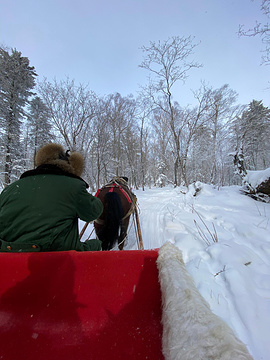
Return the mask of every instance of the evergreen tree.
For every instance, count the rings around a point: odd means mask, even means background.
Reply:
[[[262,101],[253,100],[249,105],[248,109],[243,112],[241,118],[237,121],[239,121],[239,130],[238,142],[243,148],[243,154],[246,163],[247,169],[258,170],[264,169],[270,166],[270,108],[264,107]]]
[[[29,66],[29,60],[27,57],[23,57],[16,49],[12,49],[10,54],[8,50],[0,47],[0,116],[1,138],[4,160],[2,166],[4,170],[4,185],[10,184],[12,175],[16,176],[18,168],[17,169],[20,152],[20,146],[21,124],[25,114],[25,106],[28,104],[29,97],[34,94],[30,91],[35,87],[35,76],[37,76],[34,67]]]
[[[49,142],[53,140],[54,136],[52,133],[52,125],[50,122],[50,114],[49,110],[43,102],[40,97],[36,96],[30,102],[29,114],[27,119],[28,131],[27,130],[29,140],[28,143],[31,149],[34,156],[39,148]]]

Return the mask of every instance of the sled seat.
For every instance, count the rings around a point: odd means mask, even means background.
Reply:
[[[31,253],[0,253],[0,359],[9,360],[70,360],[143,359],[156,360],[163,359],[161,348],[162,327],[161,322],[161,296],[156,263],[158,250],[132,250],[130,251],[83,252],[69,251],[65,252]]]

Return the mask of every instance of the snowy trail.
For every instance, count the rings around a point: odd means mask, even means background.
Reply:
[[[212,311],[225,320],[247,346],[256,360],[269,360],[270,346],[268,336],[269,331],[270,309],[270,205],[257,202],[239,193],[239,187],[228,187],[218,190],[204,184],[202,190],[195,198],[192,189],[187,193],[181,192],[179,188],[151,189],[144,192],[140,190],[136,192],[140,209],[140,220],[145,248],[158,248],[167,241],[172,242],[182,250],[185,262],[188,270],[192,276],[198,289],[211,306]],[[217,242],[213,241],[216,230]]]
[[[270,310],[270,204],[261,203],[241,194],[238,187],[226,187],[218,190],[209,185],[202,185],[202,190],[195,198],[192,186],[186,194],[184,189],[169,187],[134,191],[138,200],[139,214],[143,240],[145,249],[158,248],[167,241],[174,243],[182,252],[187,269],[193,278],[196,286],[209,304],[213,312],[222,318],[234,330],[236,334],[247,346],[255,360],[269,360],[270,349],[269,334]],[[131,225],[125,250],[137,249],[134,229]],[[90,233],[92,225],[86,231],[86,235]],[[217,243],[213,240],[216,231]]]
[[[166,226],[165,218],[167,213],[169,212],[168,205],[173,199],[172,194],[165,192],[165,193],[154,195],[150,197],[141,193],[140,194],[139,202],[140,216],[140,220],[142,235],[143,240],[145,249],[158,248],[167,240],[165,234],[165,224]]]

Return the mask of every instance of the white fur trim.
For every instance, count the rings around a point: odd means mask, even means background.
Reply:
[[[188,273],[184,264],[181,251],[171,243],[167,243],[160,248],[157,263],[161,288],[163,309],[162,313],[163,333],[162,346],[163,344],[163,353],[166,360],[253,360],[244,344],[236,337],[228,325],[211,311],[209,305],[201,295],[197,289],[192,278]]]

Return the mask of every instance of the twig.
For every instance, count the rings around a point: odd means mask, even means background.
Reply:
[[[223,268],[223,269],[218,272],[214,275],[215,277],[219,275],[220,273],[225,272],[226,266],[225,264]]]
[[[194,223],[198,231],[200,236],[206,244],[210,246],[211,244],[207,237],[206,237],[204,233],[200,227],[197,223],[195,219],[194,222]]]
[[[218,242],[218,238],[216,229],[214,223],[212,223],[213,229],[213,234],[209,229],[209,228],[205,222],[200,214],[192,207],[192,209],[197,215],[203,224],[207,231],[210,236],[210,240],[211,238],[213,243],[217,243]],[[211,245],[211,242],[197,223],[195,219],[194,221],[195,225],[199,233],[199,234],[207,245]]]

